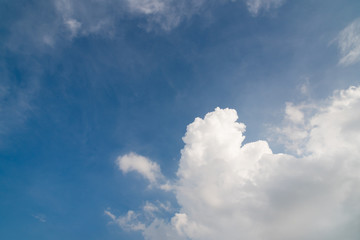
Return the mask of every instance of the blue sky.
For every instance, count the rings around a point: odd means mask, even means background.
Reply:
[[[301,234],[293,230],[303,219],[294,213],[303,208],[293,202],[295,198],[306,201],[316,195],[326,198],[339,199],[328,205],[329,209],[341,209],[329,217],[347,220],[328,223],[337,238],[356,239],[360,234],[357,228],[360,211],[355,202],[360,200],[358,170],[359,119],[360,29],[360,2],[352,0],[310,1],[266,0],[180,0],[106,0],[102,1],[64,0],[44,1],[0,0],[0,239],[208,239],[215,238],[238,239],[230,222],[238,224],[237,229],[250,229],[244,222],[259,226],[258,234],[243,232],[243,239],[261,239],[262,233],[272,239],[298,239]],[[268,182],[248,172],[259,172],[247,163],[271,156],[271,166],[284,157],[276,153],[286,153],[289,160],[285,165],[300,168],[299,173],[273,167],[261,169],[270,175]],[[249,206],[255,202],[264,202],[280,212],[290,212],[288,218],[300,220],[290,226],[284,226],[284,215],[269,213],[266,208],[252,216]],[[236,191],[246,193],[246,188],[239,183],[238,175],[259,187],[255,192],[247,192],[253,199],[240,201]],[[311,230],[304,226],[302,230],[322,239],[329,239],[323,226]],[[303,181],[313,177],[325,180],[338,179],[324,185]],[[225,214],[225,207],[247,218],[235,219]],[[292,193],[297,186],[303,186],[315,192]],[[353,167],[335,171],[324,171],[338,164]],[[237,163],[249,171],[240,170],[233,176],[227,169],[237,169]],[[204,212],[209,212],[209,218],[218,219],[221,224],[205,221]],[[236,121],[236,114],[246,126],[246,133]],[[245,146],[252,146],[259,155],[248,153]],[[187,196],[198,193],[204,188],[204,194],[193,199]],[[213,167],[198,168],[197,160]],[[215,188],[219,182],[224,182],[223,192]],[[265,224],[268,218],[279,225]],[[329,151],[344,148],[347,153]],[[261,192],[268,197],[266,201],[259,197]],[[345,194],[345,184],[353,194]],[[305,206],[316,206],[320,202],[315,201]],[[197,204],[210,207],[194,209]],[[236,153],[241,144],[244,153]],[[220,169],[218,174],[213,171],[214,165]],[[236,200],[229,203],[220,197]],[[329,127],[340,132],[323,130]],[[203,176],[216,180],[207,182]],[[216,234],[211,233],[207,229],[216,229]],[[339,139],[331,143],[325,139]],[[283,232],[279,226],[290,230]],[[305,217],[318,219],[310,214]]]

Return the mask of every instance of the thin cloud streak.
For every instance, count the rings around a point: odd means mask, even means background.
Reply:
[[[354,64],[360,61],[360,18],[359,18],[355,20],[339,33],[337,40],[338,42],[338,47],[340,51],[341,57],[339,61],[339,64],[346,66]]]

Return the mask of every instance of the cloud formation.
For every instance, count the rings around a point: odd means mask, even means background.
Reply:
[[[143,222],[145,228],[141,230],[146,240],[173,239],[211,240],[224,239],[267,240],[306,239],[328,240],[337,239],[357,239],[360,234],[359,224],[360,208],[359,204],[360,198],[360,87],[352,87],[337,92],[323,104],[316,107],[316,111],[310,115],[303,115],[295,106],[287,104],[288,119],[296,124],[307,123],[306,136],[301,155],[297,157],[287,154],[274,154],[266,141],[257,141],[244,144],[245,125],[236,121],[238,117],[235,110],[217,108],[203,118],[197,118],[188,127],[183,140],[185,145],[181,152],[181,157],[174,190],[179,207],[170,220],[155,216]],[[131,218],[127,224],[131,224]]]
[[[40,222],[44,223],[47,222],[46,217],[44,214],[38,214],[34,215],[31,215]]]
[[[105,210],[104,213],[106,215],[111,218],[113,222],[117,223],[121,228],[127,231],[143,231],[147,228],[146,227],[144,224],[137,220],[137,214],[133,211],[129,210],[125,216],[123,216],[117,217],[110,212],[109,210]]]
[[[141,175],[150,182],[150,187],[154,186],[167,191],[171,189],[171,184],[167,181],[165,181],[165,177],[162,174],[160,168],[158,164],[143,156],[139,155],[135,153],[130,153],[125,155],[117,157],[116,163],[121,171],[124,173],[132,172],[136,172]]]
[[[339,64],[346,65],[350,65],[360,61],[360,18],[358,18],[350,24],[344,29],[340,32],[337,39],[341,57],[339,61]]]
[[[127,22],[131,21],[139,27],[148,31],[161,31],[168,32],[174,29],[184,22],[188,21],[197,15],[201,15],[206,11],[210,11],[219,5],[228,4],[236,4],[236,7],[247,7],[250,13],[256,17],[261,10],[267,11],[280,6],[285,0],[243,0],[239,1],[229,0],[120,0],[54,0],[52,1],[40,1],[32,3],[26,7],[22,15],[9,25],[11,34],[6,44],[7,48],[23,52],[24,46],[27,50],[34,48],[38,51],[56,47],[62,44],[65,44],[79,37],[94,36],[108,38],[112,38],[123,31],[122,22]]]
[[[93,34],[112,34],[115,30],[114,26],[116,21],[120,21],[127,18],[140,20],[139,26],[149,31],[158,30],[169,31],[173,29],[186,19],[190,19],[193,15],[198,14],[209,1],[201,0],[183,0],[179,1],[173,0],[125,0],[117,1],[109,0],[101,1],[65,0],[55,1],[56,10],[62,20],[62,24],[67,30],[71,37]]]
[[[119,157],[116,162],[119,168],[123,173],[127,173],[133,171],[137,172],[143,176],[145,178],[151,183],[155,183],[156,182],[163,177],[161,173],[159,165],[157,163],[153,162],[147,158],[134,153],[130,153]]]
[[[198,13],[203,9],[204,5],[214,1],[196,0],[183,0],[179,1],[173,0],[126,0],[128,7],[128,11],[133,14],[145,18],[148,23],[144,26],[148,31],[156,29],[158,27],[165,31],[169,31],[176,27],[183,21],[190,18],[194,15]]]
[[[246,1],[248,8],[249,12],[255,16],[262,10],[268,11],[269,10],[272,8],[277,8],[281,6],[285,1],[286,0],[248,0]]]
[[[121,5],[115,1],[108,0],[99,2],[95,0],[86,1],[78,0],[80,1],[68,0],[58,0],[53,2],[59,19],[59,27],[64,27],[65,32],[69,38],[73,38],[79,36],[86,36],[92,34],[103,36],[112,36],[114,29],[114,20],[116,19],[116,15],[121,15]],[[115,15],[109,13],[114,13],[110,10],[112,9],[118,10],[114,12],[117,14]]]

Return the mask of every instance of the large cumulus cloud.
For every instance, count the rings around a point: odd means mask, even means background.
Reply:
[[[183,139],[185,145],[182,150],[176,180],[173,186],[179,208],[168,221],[155,216],[144,222],[143,234],[145,239],[191,239],[195,240],[236,239],[255,240],[316,239],[320,240],[339,239],[357,239],[360,235],[360,205],[360,125],[360,87],[352,87],[346,90],[338,91],[322,105],[312,106],[316,110],[307,118],[295,123],[306,122],[305,136],[301,145],[302,149],[300,156],[296,157],[288,154],[274,154],[266,141],[244,143],[245,124],[237,122],[238,117],[235,110],[217,108],[202,119],[198,118],[187,127],[187,131]],[[297,114],[303,116],[300,109],[296,109]]]

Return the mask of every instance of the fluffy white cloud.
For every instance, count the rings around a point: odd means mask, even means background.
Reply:
[[[360,59],[360,18],[354,21],[339,33],[338,39],[338,46],[340,50],[341,55],[341,59],[339,61],[340,64],[345,65],[350,65],[359,61]]]
[[[286,114],[286,118],[290,120],[291,122],[299,124],[303,123],[304,119],[304,113],[299,108],[295,106],[291,103],[287,103],[285,112]]]
[[[123,173],[127,173],[133,171],[137,172],[152,183],[156,183],[158,180],[163,179],[163,177],[161,173],[159,165],[157,163],[153,162],[147,158],[134,153],[130,153],[119,157],[118,158],[116,162],[119,168]]]
[[[213,112],[207,114],[204,119],[198,118],[187,127],[187,131],[183,139],[185,144],[182,150],[174,192],[180,208],[169,221],[155,216],[150,220],[145,221],[142,231],[145,239],[190,239],[194,240],[241,239],[257,240],[314,239],[320,240],[345,239],[357,239],[360,235],[360,204],[360,123],[360,87],[352,87],[346,90],[338,91],[321,106],[311,106],[314,112],[310,115],[302,115],[294,105],[287,105],[288,119],[300,125],[306,122],[306,139],[301,156],[297,157],[286,154],[273,154],[266,141],[260,141],[243,144],[245,125],[236,121],[238,117],[235,110],[218,108]]]
[[[117,157],[116,163],[121,171],[124,173],[132,172],[136,172],[141,175],[150,182],[150,187],[156,187],[161,189],[165,191],[169,191],[173,188],[169,181],[166,181],[165,177],[162,174],[160,168],[158,164],[143,156],[139,155],[135,153],[130,153],[125,155]]]
[[[285,146],[286,150],[288,150],[299,155],[305,152],[305,146],[308,140],[309,132],[311,130],[310,119],[313,114],[318,110],[318,106],[315,104],[305,104],[303,103],[296,105],[292,103],[286,103],[284,120],[282,125],[271,129],[275,132],[274,135],[277,141]]]

